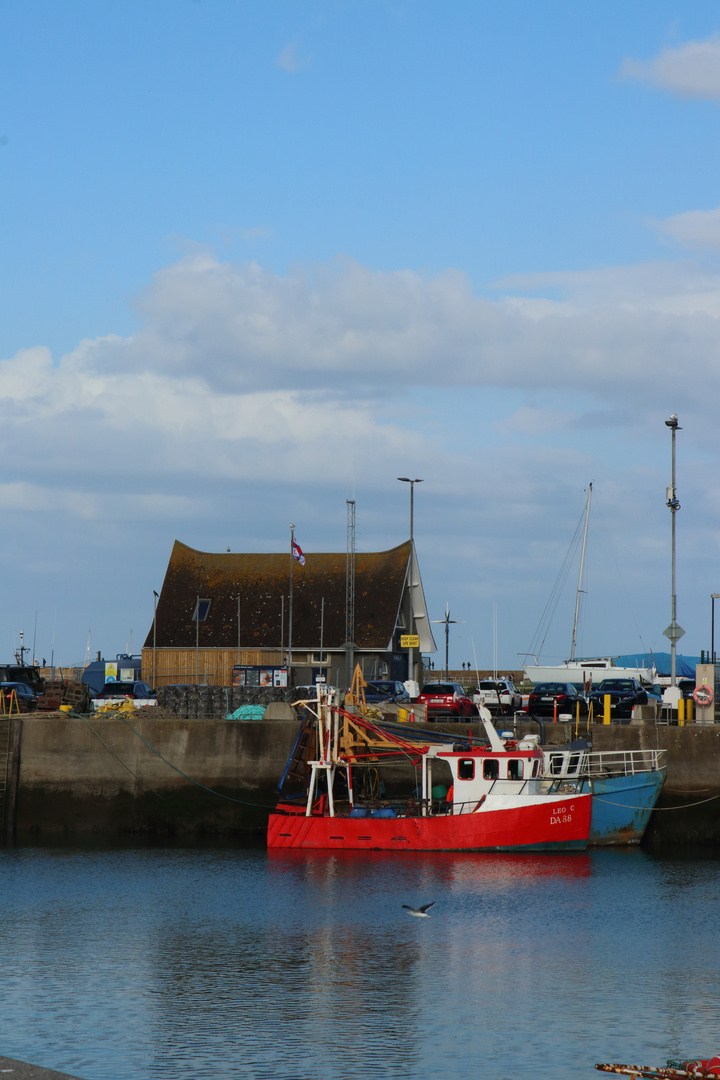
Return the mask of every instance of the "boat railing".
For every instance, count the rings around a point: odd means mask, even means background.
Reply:
[[[585,774],[590,777],[613,775],[631,775],[651,771],[657,771],[664,767],[663,758],[666,752],[664,749],[640,749],[633,750],[587,751],[587,760],[585,766]]]
[[[556,748],[545,752],[546,762],[545,779],[587,778],[637,774],[655,771],[663,768],[663,757],[666,751],[662,749],[613,750],[593,751],[584,749],[579,751]]]

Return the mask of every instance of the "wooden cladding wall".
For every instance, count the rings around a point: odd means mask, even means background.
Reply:
[[[281,651],[263,650],[212,649],[161,649],[143,648],[142,653],[142,679],[155,688],[177,683],[181,684],[207,683],[211,685],[228,686],[232,685],[232,669],[237,664],[279,666],[283,660]]]

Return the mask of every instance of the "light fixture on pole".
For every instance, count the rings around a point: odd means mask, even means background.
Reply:
[[[410,483],[410,539],[412,545],[413,539],[413,511],[414,489],[414,484],[416,483],[423,482],[423,480],[418,478],[412,479],[405,477],[397,477],[399,481]]]
[[[720,598],[720,594],[711,594],[711,646],[710,663],[715,664],[716,660],[715,656],[714,639],[714,603],[716,599]]]
[[[157,689],[156,684],[156,626],[157,602],[159,595],[157,591],[153,590],[154,602],[153,627],[153,674],[152,685],[153,689]]]
[[[292,634],[293,602],[293,578],[294,556],[294,524],[290,522],[290,565],[289,588],[288,623],[288,648],[287,652],[288,662],[288,686],[292,686]]]
[[[671,687],[677,686],[676,672],[676,652],[677,642],[686,632],[677,624],[676,616],[676,514],[680,507],[676,489],[676,432],[680,429],[677,414],[673,414],[665,421],[665,425],[671,429],[672,446],[671,486],[666,489],[666,504],[671,511],[672,528],[671,537],[671,623],[663,633],[671,642]]]
[[[414,484],[424,481],[419,478],[412,479],[405,477],[398,477],[397,479],[402,482],[406,482],[410,484],[410,541],[411,545],[409,575],[410,586],[410,590],[411,619],[414,618],[414,598],[412,593],[414,570],[414,539],[413,535],[414,499]],[[415,681],[415,673],[414,650],[411,646],[408,652],[408,678]],[[409,629],[414,630],[413,625]]]

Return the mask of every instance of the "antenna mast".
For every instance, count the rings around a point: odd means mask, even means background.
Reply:
[[[574,660],[575,656],[575,652],[577,629],[579,615],[580,601],[585,555],[591,498],[592,494],[592,482],[589,483],[588,495],[586,505],[584,529],[577,590],[570,656],[570,660]]]
[[[345,601],[346,623],[345,639],[347,643],[354,643],[355,631],[355,499],[346,499],[347,513],[346,577],[346,597]]]

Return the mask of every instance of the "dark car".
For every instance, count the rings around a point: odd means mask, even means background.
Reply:
[[[8,681],[4,682],[0,682],[0,689],[4,694],[7,707],[13,692],[14,692],[22,709],[23,705],[27,711],[31,711],[37,707],[37,699],[42,695],[34,690],[31,686],[24,682],[16,681]]]
[[[477,709],[460,684],[447,682],[424,684],[416,704],[426,707],[427,720],[441,719],[458,720],[462,717],[477,715]]]
[[[36,666],[15,664],[17,665],[0,665],[0,682],[5,683],[17,683],[21,682],[30,686],[33,691],[37,694],[42,694],[44,687],[44,681],[40,675],[40,669]]]
[[[366,702],[374,704],[389,703],[410,703],[410,696],[402,682],[390,680],[369,681],[364,690]]]
[[[528,714],[537,716],[569,714],[575,717],[578,705],[582,714],[587,713],[587,703],[581,692],[571,683],[557,682],[546,682],[535,685],[528,699]]]
[[[602,680],[592,691],[589,699],[595,718],[604,714],[604,699],[609,694],[611,718],[626,719],[631,718],[634,706],[655,703],[659,703],[660,699],[653,692],[646,689],[639,680],[632,678],[611,678]]]

